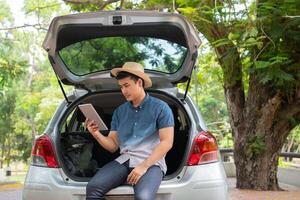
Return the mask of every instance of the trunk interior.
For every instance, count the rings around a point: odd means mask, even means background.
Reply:
[[[89,132],[84,127],[85,118],[77,106],[78,104],[89,103],[93,104],[98,113],[106,124],[109,130],[113,111],[120,105],[125,102],[125,100],[120,92],[103,92],[86,95],[81,98],[68,109],[60,123],[59,127],[58,149],[60,161],[66,175],[73,180],[80,181],[88,181],[96,172],[100,168],[108,162],[113,160],[119,156],[119,151],[112,153],[102,148]],[[190,120],[181,102],[177,99],[163,92],[153,92],[147,92],[152,96],[156,97],[168,103],[173,113],[175,122],[174,135],[174,141],[172,149],[166,154],[166,163],[168,168],[167,173],[164,179],[169,179],[177,176],[185,165],[188,151],[187,145],[188,146],[190,126]],[[100,131],[102,134],[107,135],[109,131]]]

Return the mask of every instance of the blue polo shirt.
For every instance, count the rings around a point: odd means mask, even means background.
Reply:
[[[167,127],[174,127],[174,122],[173,115],[171,110],[167,103],[157,98],[150,96],[147,93],[145,97],[140,106],[134,107],[131,102],[126,102],[118,107],[113,114],[111,125],[111,131],[117,131],[118,140],[120,149],[121,156],[116,159],[121,164],[129,160],[129,166],[134,167],[142,162],[151,155],[154,148],[159,144],[160,140],[158,132],[159,129]],[[155,164],[160,166],[162,170],[165,174],[167,169],[164,158],[163,158]]]

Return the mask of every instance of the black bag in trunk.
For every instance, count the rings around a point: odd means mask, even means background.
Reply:
[[[92,158],[93,148],[94,145],[92,141],[84,136],[77,133],[78,134],[72,134],[68,133],[65,137],[62,138],[63,156],[65,163],[66,166],[72,175],[79,177],[91,177],[96,173],[97,169],[97,162],[96,160]]]

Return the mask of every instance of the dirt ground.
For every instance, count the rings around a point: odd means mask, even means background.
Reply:
[[[280,191],[276,192],[270,191],[259,191],[245,190],[237,189],[235,188],[236,180],[237,179],[232,178],[228,178],[229,194],[229,200],[300,200],[300,188],[298,187],[293,186],[281,183],[280,182],[280,187],[286,191]]]

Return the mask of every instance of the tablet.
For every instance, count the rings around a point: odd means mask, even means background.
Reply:
[[[89,120],[94,120],[97,125],[98,125],[100,131],[101,130],[108,130],[107,126],[106,125],[98,114],[96,110],[94,108],[92,104],[82,104],[77,106],[79,107],[79,108],[86,118],[91,119]]]

